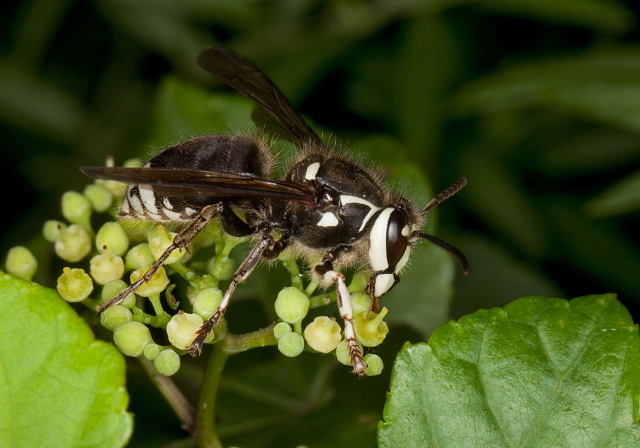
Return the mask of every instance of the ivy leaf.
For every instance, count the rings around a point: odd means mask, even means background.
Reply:
[[[124,359],[112,345],[96,340],[88,326],[54,291],[3,273],[0,279],[0,411],[0,438],[3,446],[45,447],[120,447],[125,445],[132,432],[132,416],[126,412],[128,396],[124,386]]]
[[[481,446],[504,447],[640,447],[640,341],[637,328],[626,310],[612,294],[581,297],[571,301],[538,297],[522,298],[503,308],[482,310],[436,329],[428,344],[407,345],[396,358],[391,387],[378,435],[380,447]]]

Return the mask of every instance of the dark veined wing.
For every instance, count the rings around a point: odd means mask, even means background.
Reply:
[[[80,167],[81,171],[90,178],[113,180],[131,184],[141,184],[150,186],[157,195],[170,197],[175,196],[186,197],[205,194],[215,197],[233,197],[256,198],[293,201],[310,206],[315,206],[315,193],[311,188],[305,185],[285,181],[261,179],[248,175],[220,172],[187,169],[163,168],[95,167]]]
[[[216,47],[210,47],[201,52],[198,58],[199,65],[239,92],[252,99],[288,133],[295,144],[299,146],[310,144],[317,146],[324,146],[324,143],[297,111],[276,85],[259,69],[251,62],[243,56],[228,49]],[[266,122],[262,117],[261,122]]]

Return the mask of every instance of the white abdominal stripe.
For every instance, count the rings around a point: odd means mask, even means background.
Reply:
[[[128,187],[120,212],[121,217],[163,222],[181,222],[190,221],[199,211],[190,207],[185,207],[179,211],[174,210],[175,206],[168,197],[158,197],[150,187],[135,184]]]

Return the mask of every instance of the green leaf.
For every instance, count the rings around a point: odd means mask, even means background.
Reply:
[[[230,130],[241,132],[247,132],[255,129],[250,117],[254,106],[251,101],[238,94],[229,94],[217,92],[211,92],[196,85],[185,82],[174,76],[168,76],[163,80],[158,92],[154,108],[154,126],[149,144],[144,147],[164,148],[170,144],[180,142],[196,136],[220,133],[228,134]]]
[[[379,428],[379,447],[481,446],[502,447],[640,447],[639,407],[640,403],[640,338],[629,314],[613,295],[593,295],[568,301],[541,297],[527,297],[516,301],[502,309],[481,310],[438,328],[427,344],[407,345],[397,357],[392,378],[391,390]]]
[[[621,33],[633,26],[633,14],[621,4],[614,1],[600,0],[573,0],[569,1],[543,0],[532,1],[528,0],[488,0],[477,4],[480,8],[527,17],[536,18],[543,21],[571,24],[588,27],[606,33]]]
[[[124,359],[112,345],[96,340],[88,326],[54,291],[9,275],[0,276],[0,399],[0,445],[20,447],[123,447],[132,433],[132,416],[126,412],[128,396],[124,386]]]
[[[593,216],[607,216],[629,212],[640,208],[640,172],[636,172],[616,183],[595,198],[588,202],[585,206],[586,211]]]
[[[640,85],[635,74],[640,70],[640,51],[635,48],[610,48],[571,57],[567,56],[509,66],[502,71],[466,85],[459,93],[453,105],[457,113],[466,114],[485,114],[537,107],[542,107],[559,110],[569,114],[637,131],[640,127],[640,104],[635,100],[640,94]]]

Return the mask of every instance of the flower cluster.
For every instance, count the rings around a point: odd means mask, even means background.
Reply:
[[[223,298],[219,283],[232,278],[237,264],[231,256],[232,249],[248,239],[233,237],[224,233],[215,218],[187,248],[173,251],[149,281],[142,284],[123,302],[105,309],[100,315],[100,324],[113,332],[113,341],[123,354],[134,357],[144,357],[153,362],[157,371],[164,375],[173,375],[180,368],[180,356],[186,354],[199,328],[216,312]],[[61,297],[70,302],[81,302],[93,310],[117,296],[133,283],[142,278],[151,266],[170,246],[176,234],[159,225],[152,225],[141,242],[136,240],[136,233],[115,221],[108,220],[95,231],[92,226],[92,214],[108,212],[124,191],[123,185],[113,181],[96,181],[81,192],[67,192],[62,196],[61,207],[65,221],[49,220],[43,226],[44,237],[53,244],[56,255],[69,264],[89,261],[82,267],[65,267],[57,282],[57,289]],[[318,284],[312,280],[305,289],[295,258],[286,253],[280,260],[291,275],[292,285],[282,288],[275,301],[275,311],[281,321],[272,325],[273,333],[262,345],[277,344],[280,353],[293,358],[306,350],[319,353],[333,353],[342,364],[351,365],[340,324],[334,317],[322,316],[307,319],[308,310],[329,304],[336,293],[313,295]],[[385,307],[378,313],[371,311],[370,297],[362,292],[367,280],[363,274],[356,274],[349,288],[352,293],[354,316],[353,321],[360,347],[376,347],[383,341],[388,331],[387,324],[383,320],[388,311]],[[25,247],[15,247],[7,255],[6,266],[7,272],[30,280],[36,272],[37,260]],[[183,277],[189,284],[186,300],[181,306],[172,295],[174,274]],[[366,375],[378,375],[382,369],[382,360],[376,354],[367,354],[364,358],[367,365]],[[170,345],[162,346],[153,341],[149,326],[165,329]],[[205,342],[214,343],[227,336],[226,323],[216,326]],[[208,261],[189,262],[200,248],[215,246]]]

